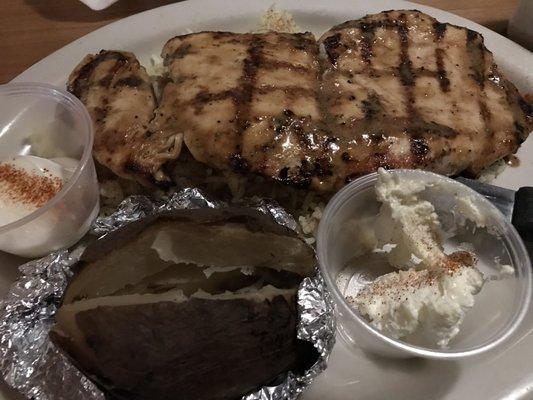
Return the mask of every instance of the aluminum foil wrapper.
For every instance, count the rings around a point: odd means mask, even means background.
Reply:
[[[71,267],[83,253],[84,245],[80,243],[75,249],[56,252],[43,258],[29,262],[20,267],[21,277],[12,287],[6,299],[0,302],[0,370],[7,384],[29,398],[36,400],[105,400],[104,394],[72,365],[55,347],[49,339],[48,333],[54,322],[54,315],[60,304],[63,293],[72,274]],[[300,375],[290,372],[276,380],[276,385],[260,388],[257,392],[244,396],[242,400],[294,400],[326,366],[327,359],[334,345],[335,329],[333,306],[324,282],[317,271],[317,276],[303,280],[298,293],[299,322],[297,335],[301,339],[312,342],[319,354],[319,358],[312,367]],[[210,198],[196,188],[188,188],[155,200],[143,196],[132,196],[124,200],[113,215],[97,218],[89,233],[100,237],[121,226],[162,210],[201,208],[223,208],[228,204]],[[260,199],[252,199],[240,204],[252,207],[272,216],[277,222],[296,231],[298,226],[293,217],[273,202]]]

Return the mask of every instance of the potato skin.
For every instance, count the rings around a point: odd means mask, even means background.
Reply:
[[[133,400],[209,400],[235,399],[267,383],[281,373],[292,369],[296,363],[296,295],[288,298],[279,295],[261,302],[243,299],[217,300],[193,298],[181,303],[169,302],[113,307],[105,306],[78,313],[76,317],[78,325],[86,335],[87,343],[98,360],[96,364],[84,359],[67,340],[56,335],[51,336],[67,353],[74,360],[76,365],[113,398]]]

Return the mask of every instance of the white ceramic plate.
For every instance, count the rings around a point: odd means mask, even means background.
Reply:
[[[358,350],[350,351],[340,340],[336,345],[328,370],[318,378],[312,388],[304,396],[305,400],[320,399],[513,399],[533,398],[533,313],[530,314],[505,353],[459,362],[439,362],[424,360],[392,360],[373,357]],[[94,53],[103,48],[134,51],[144,65],[149,65],[150,56],[159,53],[163,45],[170,37],[192,31],[211,30],[249,31],[257,28],[261,14],[272,5],[272,1],[235,0],[224,2],[213,0],[195,0],[166,6],[129,17],[102,28],[72,43],[39,62],[17,77],[15,81],[39,81],[64,86],[67,76],[76,64],[88,53]],[[488,48],[493,51],[497,62],[510,79],[525,93],[533,93],[533,54],[503,37],[475,23],[440,10],[400,0],[338,0],[334,1],[312,0],[277,0],[277,8],[291,12],[299,26],[318,35],[338,23],[358,18],[366,14],[391,9],[418,9],[432,15],[441,21],[468,27],[483,34]],[[523,145],[518,154],[521,164],[516,168],[508,168],[497,178],[496,183],[511,188],[533,184],[533,138]],[[0,296],[15,277],[14,267],[18,260],[0,254]],[[11,400],[17,397],[0,387],[0,400]]]

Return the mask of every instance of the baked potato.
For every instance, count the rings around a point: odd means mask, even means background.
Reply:
[[[222,210],[184,210],[165,213],[140,220],[110,233],[87,248],[66,291],[51,334],[52,340],[73,362],[111,398],[144,400],[189,399],[235,399],[270,382],[281,373],[296,368],[308,355],[301,352],[302,347],[296,337],[297,312],[296,295],[302,278],[313,274],[315,262],[314,252],[297,234],[277,224],[267,216],[257,211],[243,208],[231,208]]]

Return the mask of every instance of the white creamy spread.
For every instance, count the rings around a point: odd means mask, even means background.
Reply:
[[[16,221],[28,215],[43,206],[57,194],[73,173],[78,162],[69,158],[63,158],[54,160],[28,155],[14,157],[1,163],[0,164],[0,226]]]
[[[432,203],[423,199],[421,195],[430,183],[410,180],[381,169],[378,173],[378,179],[375,189],[377,198],[382,204],[374,229],[378,247],[375,251],[382,252],[387,262],[397,270],[384,274],[358,290],[345,292],[346,299],[376,328],[393,338],[416,337],[445,348],[451,339],[457,335],[466,311],[474,305],[474,295],[480,291],[484,283],[483,274],[475,267],[476,257],[469,250],[446,254],[443,247],[443,234],[438,216]],[[484,222],[481,214],[476,214],[476,208],[469,207],[466,200],[460,207],[472,213],[472,218]]]
[[[380,169],[378,173],[379,177],[375,189],[377,198],[382,204],[376,227],[376,236],[381,246],[392,243],[397,245],[391,250],[388,257],[390,264],[398,268],[404,268],[412,264],[414,255],[416,261],[420,261],[426,268],[437,267],[446,257],[442,248],[442,234],[439,220],[434,208],[430,202],[420,199],[419,194],[425,190],[427,183],[410,180],[400,180],[399,176]]]
[[[427,341],[445,347],[448,343],[458,332],[466,310],[474,305],[474,296],[481,288],[483,284],[483,276],[476,268],[464,266],[449,274],[435,275],[427,269],[417,270],[413,268],[405,271],[393,272],[382,276],[366,287],[354,298],[348,297],[348,301],[356,307],[363,315],[368,317],[372,325],[393,338],[401,338],[416,333]]]
[[[467,219],[471,221],[475,222],[477,227],[485,227],[487,224],[485,215],[481,211],[477,205],[474,197],[470,195],[471,196],[456,196],[455,200],[456,202],[456,211]]]

